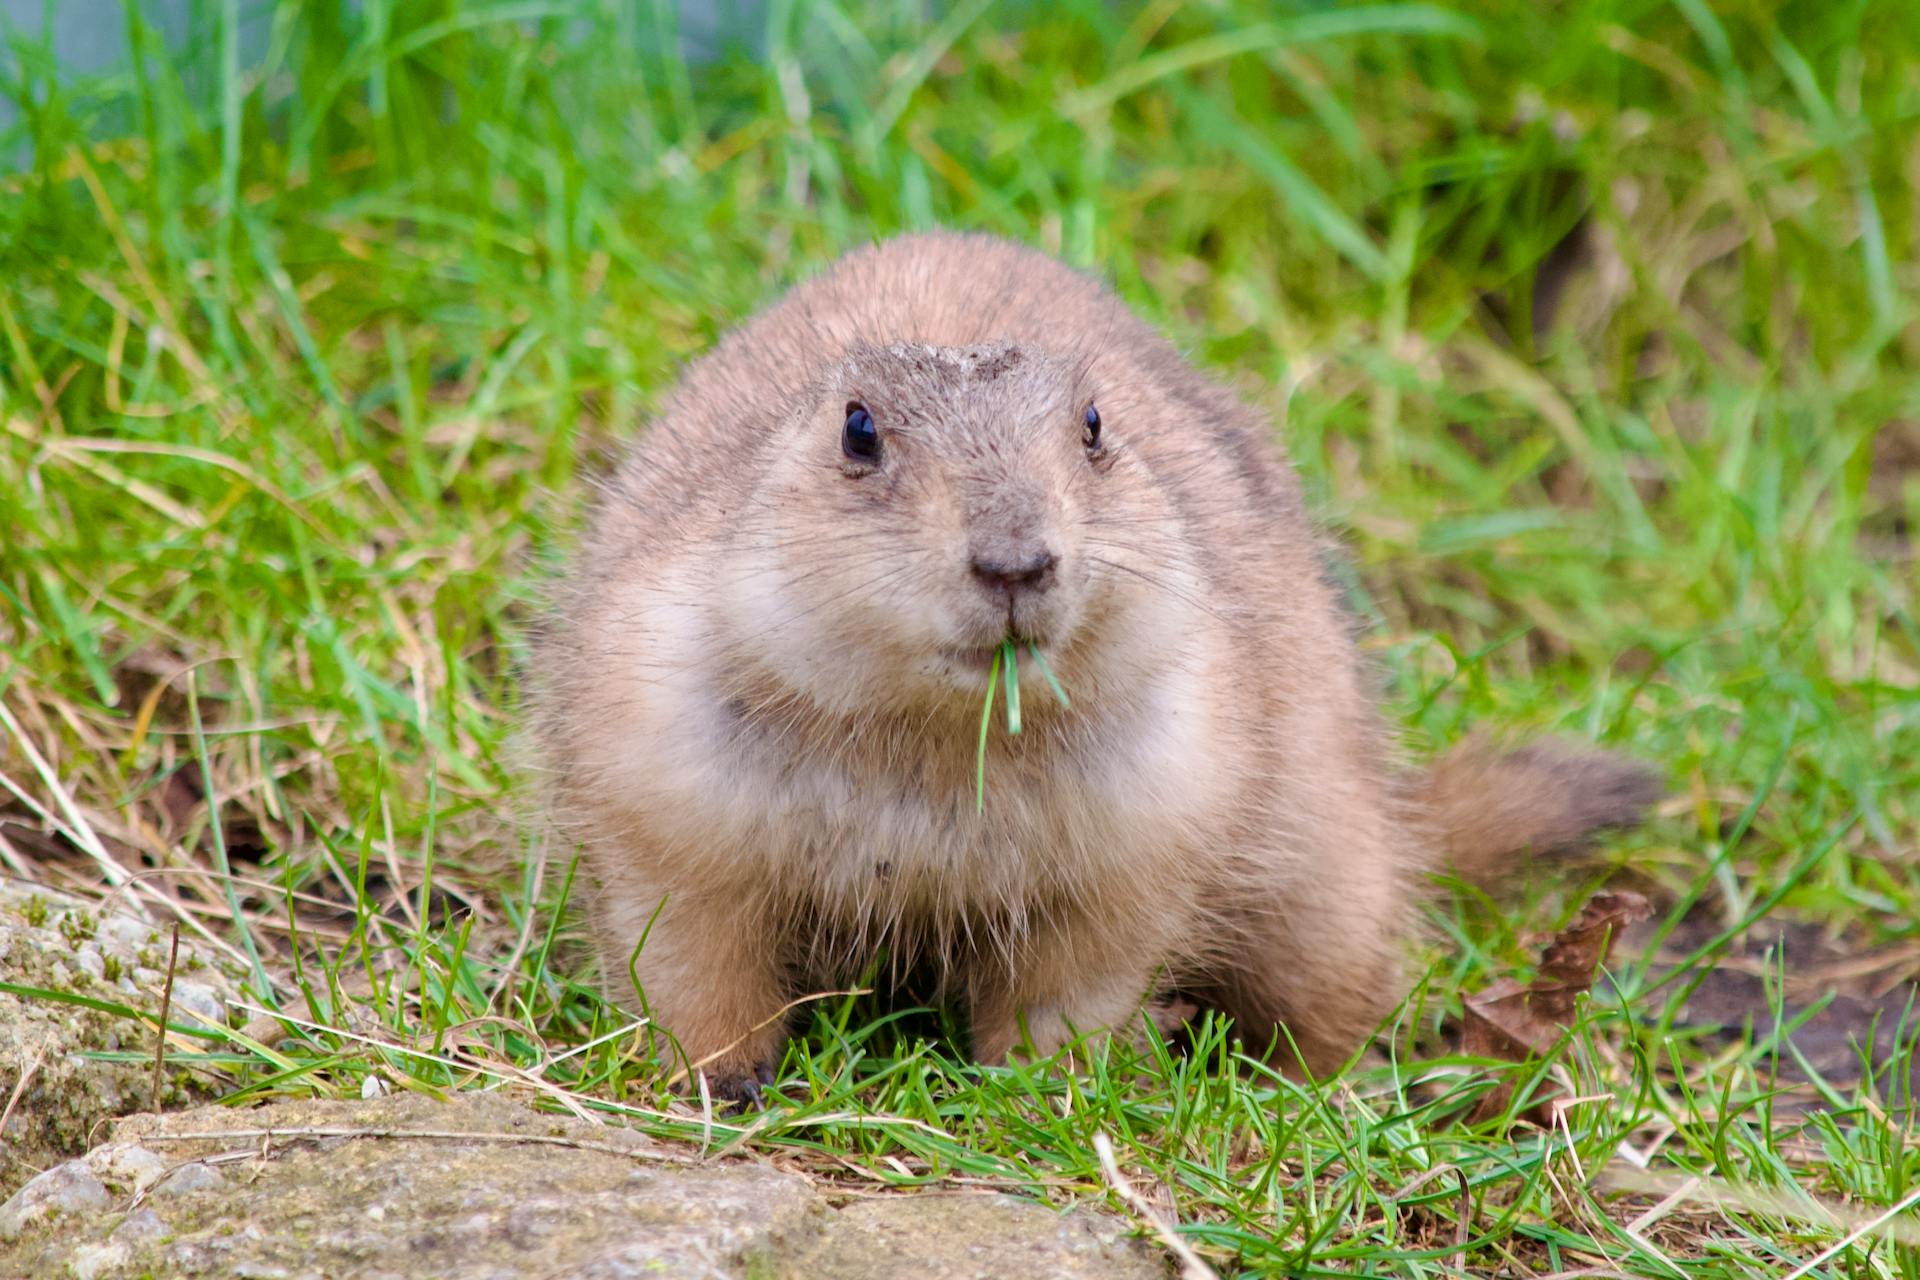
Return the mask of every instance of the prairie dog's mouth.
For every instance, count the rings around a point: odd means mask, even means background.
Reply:
[[[983,647],[952,647],[940,649],[940,656],[950,665],[969,670],[987,671],[991,668],[994,658],[1002,651],[1002,644]]]
[[[1015,660],[1024,668],[1032,663],[1031,651],[1037,651],[1044,657],[1048,655],[1049,647],[1045,642],[1029,636],[1009,634],[991,645],[977,646],[948,646],[939,650],[940,657],[951,666],[983,674],[991,668],[995,659],[1011,646]]]

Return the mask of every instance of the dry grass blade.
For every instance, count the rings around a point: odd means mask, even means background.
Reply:
[[[1796,1276],[1822,1264],[1848,1245],[1871,1236],[1907,1246],[1920,1246],[1920,1220],[1900,1217],[1920,1199],[1920,1190],[1905,1196],[1887,1210],[1871,1212],[1799,1189],[1778,1189],[1695,1175],[1680,1177],[1614,1167],[1599,1175],[1598,1188],[1608,1192],[1662,1195],[1662,1200],[1627,1223],[1627,1230],[1640,1233],[1683,1206],[1694,1206],[1732,1215],[1760,1215],[1823,1226],[1847,1232],[1845,1239],[1803,1266]]]
[[[95,861],[109,885],[118,888],[130,885],[134,878],[105,848],[53,769],[22,728],[7,705],[4,697],[0,697],[0,725],[5,727],[60,810],[64,821],[46,815],[59,831]],[[45,814],[38,803],[9,783],[8,788],[23,802]],[[145,916],[145,905],[135,896],[133,909]]]
[[[156,1111],[161,1109],[167,1025],[170,1017],[179,950],[179,926],[176,921],[172,926],[168,960],[157,1025],[151,1091],[152,1106]]]
[[[697,1162],[684,1153],[638,1146],[598,1142],[551,1134],[524,1134],[448,1129],[400,1129],[345,1126],[293,1126],[227,1129],[173,1133],[167,1132],[143,1133],[140,1138],[141,1143],[213,1142],[247,1140],[266,1144],[305,1140],[368,1140],[458,1142],[515,1145],[548,1145],[601,1153],[651,1163],[691,1164]]]
[[[1164,1218],[1160,1212],[1126,1177],[1118,1165],[1110,1138],[1103,1132],[1097,1132],[1092,1141],[1105,1180],[1124,1205],[1150,1228],[1156,1237],[1175,1259],[1181,1280],[1218,1280],[1217,1274]]]

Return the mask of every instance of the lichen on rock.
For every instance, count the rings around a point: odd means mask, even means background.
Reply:
[[[1112,1215],[981,1194],[881,1194],[835,1208],[807,1177],[747,1157],[704,1161],[625,1130],[545,1114],[495,1095],[458,1097],[450,1103],[404,1094],[366,1101],[281,1101],[248,1110],[204,1108],[122,1121],[110,1141],[65,1169],[63,1186],[90,1187],[53,1232],[28,1222],[0,1252],[0,1275],[83,1274],[103,1280],[147,1274],[312,1277],[511,1277],[546,1273],[601,1280],[660,1275],[756,1280],[872,1280],[908,1273],[940,1280],[1009,1274],[1147,1280],[1165,1275],[1162,1262]],[[171,1172],[151,1177],[156,1152]],[[0,1215],[27,1212],[10,1201]]]
[[[115,1118],[153,1106],[151,1067],[143,1059],[151,1051],[167,961],[166,935],[146,921],[49,891],[0,883],[0,981],[17,990],[0,990],[0,1100],[15,1098],[0,1135],[0,1195],[10,1193],[47,1167],[85,1151]],[[175,1023],[226,1022],[229,1003],[241,990],[235,975],[183,938],[174,994]],[[217,1093],[217,1081],[174,1069],[163,1078],[161,1105],[204,1100]],[[146,1022],[47,997],[22,994],[22,989],[81,996],[129,1008],[149,1016]],[[92,1055],[132,1051],[143,1055],[140,1062],[107,1061]],[[192,981],[178,977],[192,960]]]

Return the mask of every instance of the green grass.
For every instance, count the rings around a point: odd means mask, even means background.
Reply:
[[[1526,967],[1594,878],[1541,886],[1516,910],[1462,896],[1436,902],[1426,978],[1386,1037],[1391,1053],[1319,1088],[1280,1082],[1236,1057],[1211,1024],[1187,1054],[1094,1054],[1078,1073],[957,1063],[932,1019],[845,997],[814,1002],[767,1113],[715,1118],[664,1093],[628,1017],[593,997],[563,911],[576,868],[528,822],[513,757],[515,648],[590,481],[693,355],[787,283],[874,234],[944,224],[1003,232],[1108,274],[1127,298],[1269,413],[1356,561],[1352,591],[1415,752],[1479,727],[1593,736],[1663,765],[1674,795],[1650,829],[1612,843],[1608,864],[1721,935],[1772,909],[1909,959],[1920,930],[1920,663],[1912,526],[1920,519],[1919,12],[1911,4],[1494,0],[1470,6],[954,6],[929,25],[909,6],[774,2],[744,48],[691,67],[676,55],[667,3],[277,4],[261,59],[241,62],[237,0],[197,5],[192,46],[169,58],[131,5],[132,71],[73,79],[30,31],[7,32],[0,87],[18,114],[0,192],[0,763],[6,869],[50,884],[176,894],[278,989],[291,1036],[274,1046],[229,1039],[196,1062],[234,1096],[357,1095],[368,1074],[436,1091],[503,1086],[710,1149],[773,1148],[857,1186],[956,1180],[1113,1204],[1093,1143],[1108,1134],[1131,1181],[1167,1198],[1184,1236],[1222,1273],[1537,1274],[1596,1267],[1667,1276],[1920,1276],[1920,1246],[1871,1222],[1920,1188],[1912,1099],[1888,1081],[1812,1090],[1812,1108],[1789,1107],[1768,1072],[1793,1050],[1764,1035],[1727,1046],[1689,1031],[1680,1004],[1719,952],[1669,979],[1633,962],[1498,1116],[1467,1124],[1458,1113],[1488,1085],[1447,1048],[1462,995]],[[1530,1088],[1560,1079],[1577,1099],[1544,1128],[1524,1117]]]

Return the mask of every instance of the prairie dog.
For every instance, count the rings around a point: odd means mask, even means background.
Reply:
[[[1451,861],[1466,872],[1637,819],[1655,791],[1647,771],[1597,752],[1540,744],[1508,757],[1476,747],[1422,776],[1398,768],[1291,465],[1259,416],[1198,371],[1103,286],[1035,251],[989,237],[928,233],[858,249],[763,312],[694,363],[605,489],[531,654],[533,716],[562,832],[583,846],[594,932],[610,996],[649,1013],[723,1098],[755,1098],[780,1058],[789,1001],[862,970],[879,948],[936,970],[967,1008],[976,1058],[1051,1052],[1078,1034],[1130,1026],[1154,991],[1186,992],[1232,1015],[1249,1046],[1286,1045],[1283,1066],[1334,1069],[1401,998],[1400,956],[1423,873]],[[992,654],[1009,637],[1018,642],[1025,731],[988,733],[984,805],[976,811],[975,754]],[[1034,649],[1069,693],[1064,708],[1047,692]]]

